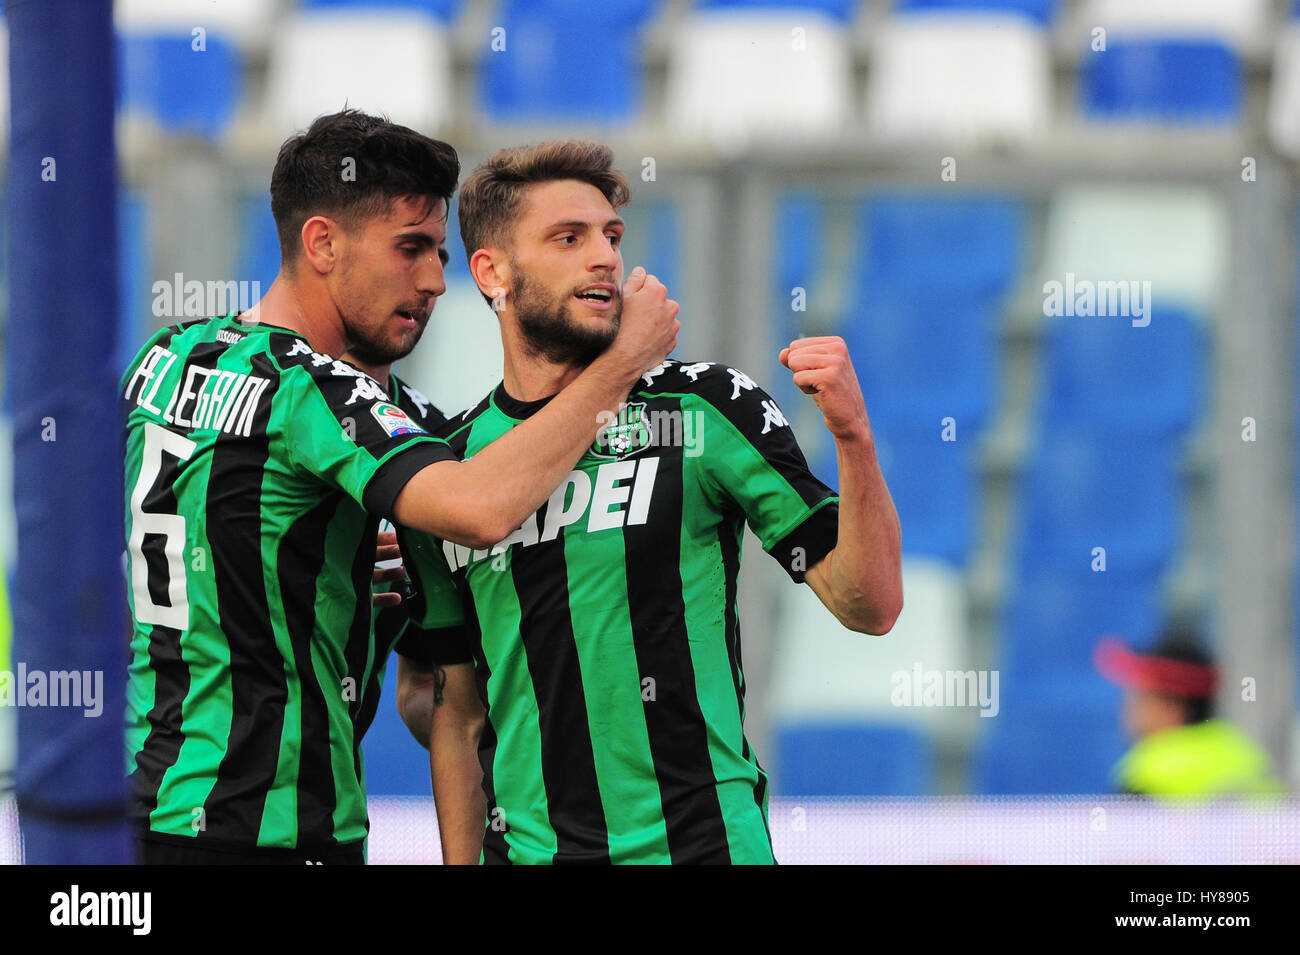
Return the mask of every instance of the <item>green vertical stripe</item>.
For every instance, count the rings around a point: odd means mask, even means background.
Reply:
[[[494,791],[508,793],[520,802],[488,807],[489,817],[496,818],[497,811],[503,812],[511,832],[507,833],[510,862],[539,864],[550,862],[558,848],[555,832],[548,823],[549,813],[541,762],[540,716],[524,648],[520,637],[521,611],[509,566],[509,554],[502,558],[503,570],[489,569],[468,576],[476,606],[492,608],[492,629],[484,629],[482,649],[490,674],[487,686],[488,700],[497,702],[492,726],[497,738],[497,753],[511,752],[512,760],[495,760],[492,767]],[[514,843],[522,840],[532,851],[521,853]]]
[[[681,582],[686,594],[686,619],[699,705],[709,731],[709,750],[733,864],[772,862],[764,815],[754,799],[755,768],[741,756],[744,747],[742,718],[737,705],[731,661],[726,648],[725,609],[717,598],[725,592],[723,559],[715,533],[707,541],[701,533],[693,539],[683,530],[680,567]],[[687,493],[688,502],[694,503],[695,494]],[[684,524],[689,527],[694,523],[684,515]]]
[[[586,533],[581,523],[566,529],[564,540],[568,579],[570,613],[580,665],[596,770],[607,828],[611,857],[625,863],[667,863],[671,861],[644,708],[656,704],[642,701],[641,684],[626,593],[626,556],[622,529]],[[599,575],[583,571],[590,567],[601,567]]]

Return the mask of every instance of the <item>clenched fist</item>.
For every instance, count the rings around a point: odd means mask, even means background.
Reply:
[[[868,418],[862,393],[844,340],[836,336],[797,339],[781,351],[779,361],[793,372],[793,382],[805,393],[811,395],[824,417],[827,428],[836,439],[867,438],[870,434]]]

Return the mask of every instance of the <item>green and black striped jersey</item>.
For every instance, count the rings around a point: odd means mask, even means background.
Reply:
[[[411,586],[399,587],[400,582],[375,584],[374,592],[404,591],[402,604],[373,611],[377,662],[364,689],[357,732],[364,733],[373,721],[380,699],[387,661],[393,650],[426,664],[431,663],[430,640],[447,639],[440,631],[463,626],[463,617],[458,592],[446,579],[432,580],[411,568],[418,555],[404,559],[409,578],[416,581],[424,579],[426,589],[418,590]],[[395,403],[426,431],[433,433],[445,427],[448,418],[429,399],[395,374],[391,374],[387,389]],[[394,526],[387,519],[380,524],[380,531],[392,530]]]
[[[424,466],[454,457],[446,443],[427,434],[394,403],[378,383],[344,362],[316,353],[297,332],[227,317],[164,328],[147,343],[123,375],[122,390],[126,408],[126,526],[133,632],[127,708],[127,754],[136,816],[153,834],[242,847],[314,848],[361,841],[367,832],[359,727],[363,694],[377,663],[370,596],[377,527],[408,480]]]
[[[474,551],[444,541],[439,546],[466,603],[465,638],[437,648],[439,663],[473,662],[487,718],[480,749],[489,809],[483,850],[485,862],[709,862],[770,863],[774,861],[767,823],[768,780],[743,733],[745,691],[736,590],[745,522],[796,582],[835,545],[839,499],[813,475],[777,403],[742,372],[714,363],[668,361],[647,373],[626,404],[543,507],[495,548]],[[514,400],[500,387],[448,426],[448,439],[456,453],[469,458],[546,404]]]

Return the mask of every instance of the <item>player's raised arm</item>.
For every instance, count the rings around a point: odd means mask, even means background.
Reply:
[[[814,399],[834,439],[837,454],[840,498],[837,545],[807,571],[806,581],[824,603],[847,628],[876,635],[888,633],[901,611],[903,598],[900,561],[901,535],[897,514],[879,466],[863,397],[844,340],[837,337],[799,339],[780,352],[780,361],[794,372],[794,383]]]
[[[473,548],[490,547],[510,534],[549,497],[597,436],[603,412],[616,411],[639,376],[662,360],[675,347],[678,307],[658,280],[637,267],[624,284],[622,322],[613,344],[537,414],[465,462],[442,461],[427,466],[410,479],[396,498],[393,510],[397,522]]]

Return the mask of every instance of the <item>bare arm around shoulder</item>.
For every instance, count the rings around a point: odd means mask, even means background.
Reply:
[[[443,461],[427,466],[410,479],[394,502],[394,521],[476,549],[490,546],[505,538],[546,501],[597,436],[603,412],[616,411],[640,375],[663,360],[676,345],[678,303],[669,299],[662,283],[637,268],[625,283],[623,317],[615,343],[539,412],[465,462]]]

